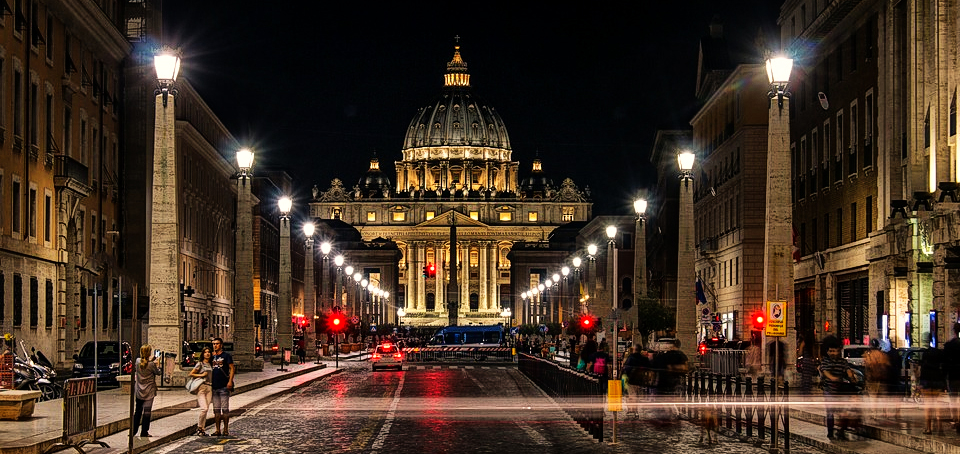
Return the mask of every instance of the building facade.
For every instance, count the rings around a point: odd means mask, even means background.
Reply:
[[[539,159],[534,161],[528,178],[520,179],[520,162],[513,161],[509,135],[497,111],[474,96],[470,86],[470,77],[458,47],[447,67],[441,97],[415,114],[404,137],[400,161],[395,162],[395,186],[386,175],[375,157],[359,183],[350,189],[337,179],[325,190],[316,189],[309,213],[314,219],[339,219],[358,229],[364,241],[382,238],[396,242],[403,257],[396,263],[399,271],[393,303],[406,311],[403,323],[420,326],[444,326],[451,322],[493,324],[501,321],[501,309],[512,305],[524,289],[512,288],[508,254],[516,241],[535,242],[545,240],[553,229],[564,223],[591,219],[592,202],[569,178],[557,185],[547,176]],[[436,274],[423,271],[432,264]]]

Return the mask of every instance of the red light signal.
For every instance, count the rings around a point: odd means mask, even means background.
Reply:
[[[330,316],[328,323],[328,327],[330,331],[335,332],[339,332],[343,330],[346,325],[346,321],[343,315],[339,313],[335,313]]]
[[[758,311],[753,313],[752,320],[754,330],[762,331],[765,327],[766,320],[765,316],[762,311]]]
[[[426,267],[426,273],[427,277],[435,277],[436,275],[436,265],[432,263],[429,263]]]

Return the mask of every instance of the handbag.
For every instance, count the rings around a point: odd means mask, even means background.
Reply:
[[[188,392],[192,394],[197,394],[199,388],[204,382],[203,378],[199,377],[192,377],[186,382],[185,387]]]

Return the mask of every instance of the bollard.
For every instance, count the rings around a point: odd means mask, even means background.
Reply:
[[[733,413],[732,406],[728,404],[731,400],[732,388],[732,376],[728,375],[725,378],[725,389],[723,394],[724,398],[723,399],[725,403],[727,403],[724,407],[724,411],[726,424],[725,425],[728,430],[732,429],[732,419]]]
[[[783,385],[783,400],[788,403],[783,408],[781,413],[783,419],[784,435],[784,450],[785,454],[790,454],[790,411],[789,384],[785,379]]]
[[[766,436],[765,423],[767,409],[765,405],[759,405],[757,412],[758,436],[761,440],[764,440]],[[767,401],[765,393],[765,377],[761,376],[757,381],[755,400],[757,402],[763,403]]]
[[[748,438],[753,436],[754,419],[754,414],[757,410],[755,406],[751,405],[745,407],[746,434]],[[744,402],[750,402],[754,401],[752,377],[747,377],[745,385],[745,393],[743,397]]]

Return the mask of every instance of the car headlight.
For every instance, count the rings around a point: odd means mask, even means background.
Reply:
[[[84,367],[85,366],[81,363],[75,363],[73,367],[75,368],[73,369],[83,369]]]

